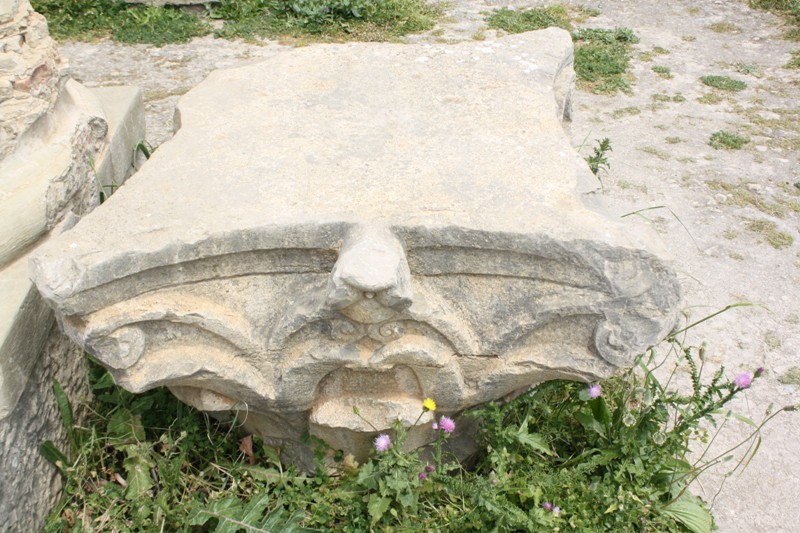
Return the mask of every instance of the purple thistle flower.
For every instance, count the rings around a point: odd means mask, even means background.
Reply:
[[[588,388],[588,395],[591,399],[595,399],[601,396],[602,394],[602,388],[600,384],[594,383],[595,384],[591,384]]]
[[[439,425],[435,420],[432,424],[432,428],[433,430],[437,430],[439,429]]]
[[[389,436],[385,434],[381,434],[374,439],[374,443],[375,449],[379,452],[384,452],[388,450],[391,444],[391,440]]]
[[[747,373],[742,373],[737,375],[734,379],[734,385],[739,389],[745,389],[751,386],[752,380],[751,376]]]
[[[439,422],[441,429],[446,433],[451,433],[455,431],[456,426],[454,421],[450,418],[446,416],[442,416]]]
[[[554,507],[552,503],[548,502],[544,502],[542,505],[542,508],[547,511],[552,511]]]
[[[428,464],[425,469],[428,473],[434,472],[435,470],[435,466],[430,464]]]
[[[418,475],[419,479],[422,481],[426,480],[427,478],[427,474],[424,472],[420,472]]]
[[[552,509],[554,515],[558,517],[561,513],[561,511],[560,507],[556,506]]]
[[[765,369],[762,367],[758,367],[755,372],[754,374],[754,378],[758,378],[759,377],[764,373]]]

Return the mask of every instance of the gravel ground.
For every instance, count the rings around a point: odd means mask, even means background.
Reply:
[[[620,215],[647,208],[636,223],[653,224],[675,259],[684,288],[686,313],[693,321],[735,302],[751,302],[754,306],[734,309],[690,331],[690,342],[708,344],[708,361],[725,365],[730,374],[765,367],[766,373],[736,406],[740,413],[761,420],[767,407],[800,404],[798,384],[784,384],[787,371],[798,366],[800,307],[797,302],[800,273],[800,184],[800,71],[783,68],[799,45],[779,38],[787,28],[777,16],[749,9],[745,0],[680,0],[666,3],[649,0],[585,1],[602,14],[583,23],[592,27],[631,27],[641,39],[635,48],[632,72],[636,79],[631,95],[604,96],[577,91],[570,133],[574,145],[586,156],[596,139],[607,137],[612,141],[611,170],[602,176],[602,193],[613,214]],[[249,44],[206,37],[184,45],[156,47],[122,45],[106,41],[94,43],[61,43],[61,54],[71,62],[73,76],[89,87],[125,84],[141,86],[145,95],[149,142],[155,147],[171,137],[175,101],[213,70],[250,63],[287,49],[276,43]],[[764,429],[762,447],[743,475],[724,477],[724,471],[712,473],[694,490],[712,503],[721,532],[795,532],[800,530],[800,432],[797,413],[783,413]],[[533,7],[544,3],[519,1],[455,0],[448,5],[446,21],[429,33],[407,38],[408,42],[451,42],[497,38],[497,32],[485,29],[484,13],[499,7]],[[700,75],[724,74],[747,82],[747,89],[712,102],[707,95],[714,92],[699,81]],[[722,129],[748,135],[752,141],[740,150],[715,150],[708,144],[711,134]],[[723,449],[748,433],[746,425],[732,422],[716,444]],[[672,78],[665,79],[652,70],[653,66],[669,67]],[[794,242],[780,246],[780,232],[793,237]]]

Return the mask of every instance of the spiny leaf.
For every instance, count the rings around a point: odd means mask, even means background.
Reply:
[[[118,442],[134,440],[141,442],[146,439],[145,431],[141,419],[141,415],[134,415],[128,410],[124,408],[120,408],[110,418],[108,424],[108,429],[109,437]]]
[[[368,504],[367,506],[369,514],[371,518],[371,525],[375,525],[381,518],[387,510],[391,502],[390,498],[380,497],[373,493],[369,498]]]
[[[515,439],[520,443],[537,451],[546,455],[556,455],[554,453],[540,435],[528,432],[528,419],[527,416],[517,431],[513,433]]]

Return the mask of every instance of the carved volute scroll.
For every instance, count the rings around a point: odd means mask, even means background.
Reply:
[[[438,414],[457,416],[467,408],[511,395],[543,381],[560,378],[590,381],[609,376],[671,331],[680,299],[676,275],[660,256],[652,234],[588,209],[576,191],[587,170],[570,146],[559,122],[568,106],[572,51],[568,33],[551,30],[497,40],[487,52],[475,44],[421,48],[395,45],[321,46],[281,53],[268,63],[215,74],[181,100],[181,130],[107,203],[36,256],[31,264],[35,281],[69,335],[106,365],[120,384],[135,392],[166,385],[183,401],[219,416],[236,412],[238,423],[289,450],[291,460],[304,461],[303,434],[310,433],[363,460],[377,431],[389,431],[395,419],[410,427],[419,417],[424,397],[436,399]],[[410,431],[407,446],[422,446],[434,438],[427,412]],[[191,192],[181,202],[167,201],[175,188]],[[288,73],[279,83],[270,72]]]

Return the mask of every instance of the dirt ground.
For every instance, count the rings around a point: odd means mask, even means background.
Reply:
[[[792,368],[800,367],[800,306],[797,302],[800,264],[800,70],[783,68],[799,45],[779,38],[787,29],[777,16],[748,8],[746,0],[613,0],[581,2],[601,12],[581,25],[593,27],[630,27],[640,38],[633,55],[633,94],[608,97],[577,90],[570,133],[574,145],[586,156],[597,139],[608,137],[612,144],[610,171],[602,175],[602,194],[615,216],[654,207],[631,217],[632,223],[653,224],[672,254],[684,288],[686,315],[693,321],[733,303],[748,302],[755,305],[733,309],[689,332],[689,343],[708,343],[707,360],[725,365],[729,375],[763,366],[767,372],[735,407],[741,414],[760,421],[768,407],[800,404],[800,378],[790,379]],[[141,86],[145,95],[149,142],[155,147],[170,138],[175,101],[213,70],[250,63],[287,49],[276,43],[250,44],[205,38],[183,45],[156,47],[119,45],[111,42],[61,44],[61,54],[70,61],[74,77],[89,87],[125,84]],[[725,469],[707,476],[694,490],[712,504],[721,532],[800,532],[800,413],[782,413],[763,430],[763,444],[744,474],[724,477]],[[485,30],[484,13],[499,7],[534,7],[544,2],[452,0],[446,21],[429,33],[408,38],[408,42],[458,41],[496,38],[497,32]],[[747,135],[751,141],[740,150],[717,150],[708,145],[711,134],[721,130]],[[724,94],[700,83],[701,76],[718,74],[747,82],[746,90]],[[749,433],[744,423],[730,422],[716,443],[721,451]],[[669,67],[670,78],[658,74],[652,67]]]

